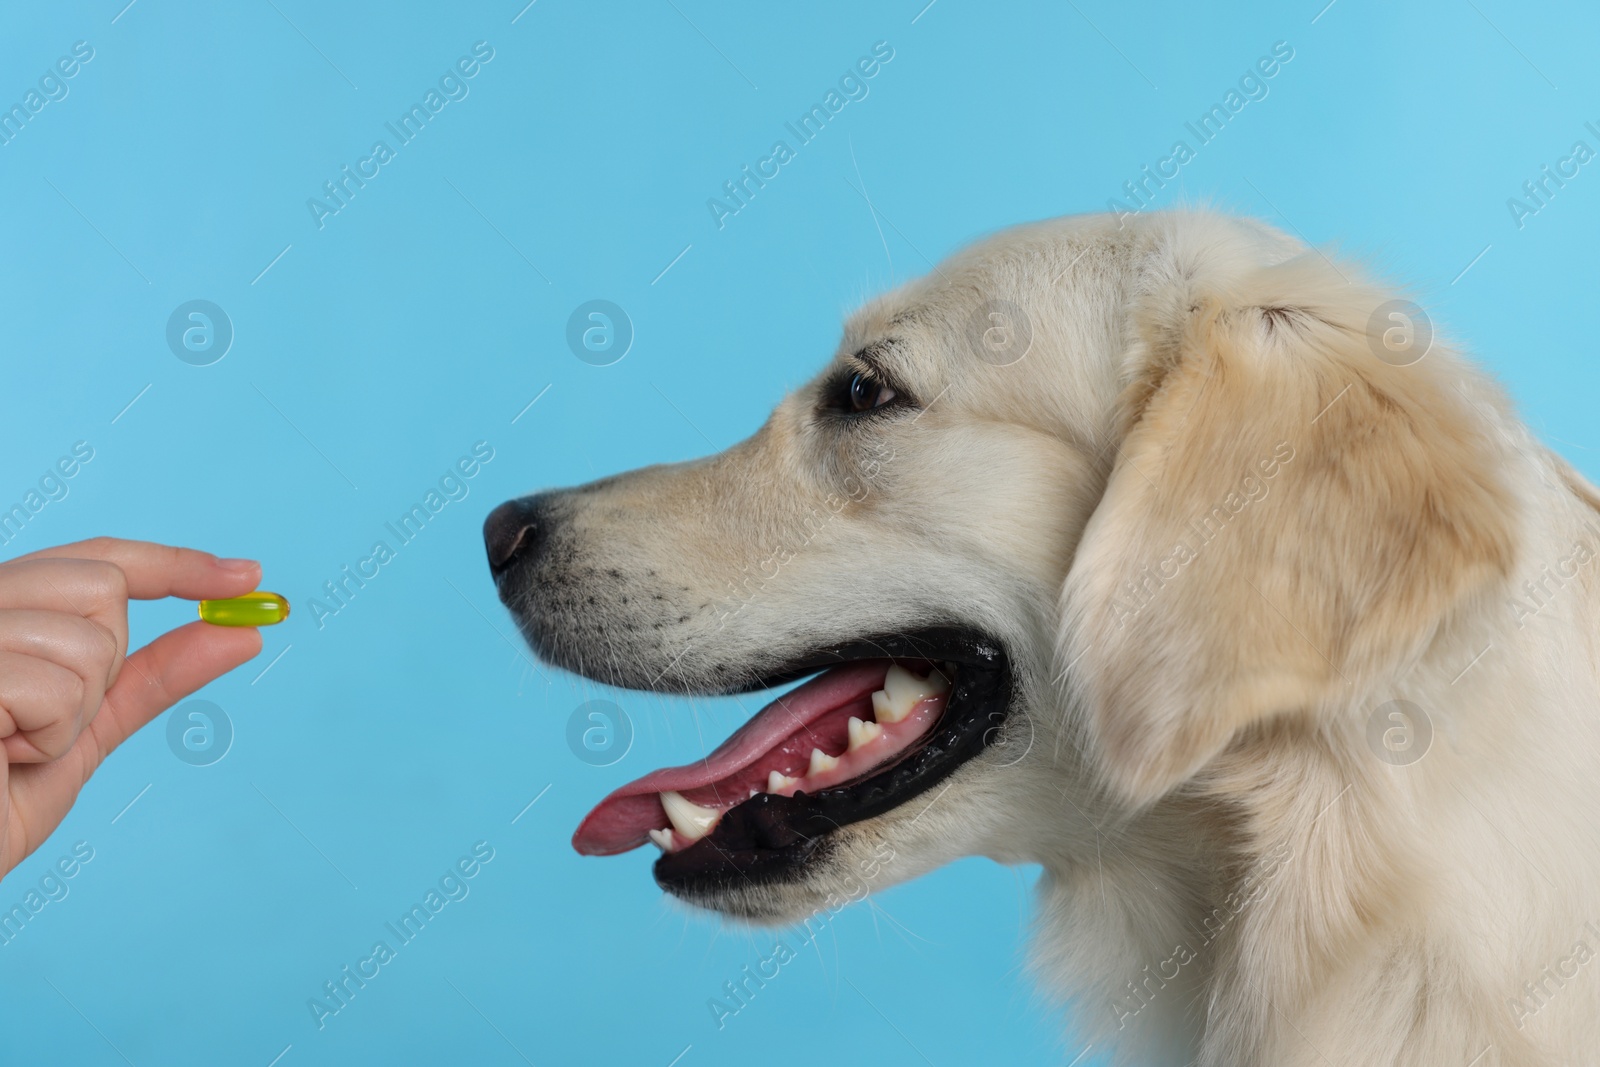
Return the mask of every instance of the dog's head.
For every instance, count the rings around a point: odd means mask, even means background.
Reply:
[[[608,684],[681,693],[740,693],[810,676],[699,763],[654,773],[606,798],[576,833],[580,851],[610,854],[657,841],[656,879],[674,895],[735,915],[783,921],[969,854],[1056,860],[1072,850],[1084,805],[1140,809],[1169,793],[1265,716],[1330,708],[1374,674],[1416,652],[1454,605],[1509,562],[1502,493],[1466,397],[1439,368],[1450,359],[1379,291],[1267,227],[1199,213],[1124,219],[1093,215],[1024,227],[984,241],[854,315],[824,373],[782,402],[759,433],[719,455],[511,501],[490,515],[484,534],[501,598],[544,659]]]

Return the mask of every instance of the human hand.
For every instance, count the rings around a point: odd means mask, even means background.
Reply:
[[[98,538],[35,552],[0,565],[0,801],[0,877],[13,868],[60,824],[91,774],[117,745],[174,703],[259,653],[263,642],[257,630],[218,627],[197,621],[174,629],[128,656],[127,600],[176,596],[194,600],[235,597],[257,588],[260,564],[249,560],[224,560],[207,553],[146,542]]]

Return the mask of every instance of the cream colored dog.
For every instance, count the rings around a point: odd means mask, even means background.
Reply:
[[[1600,739],[1599,496],[1517,421],[1499,390],[1436,336],[1421,310],[1269,227],[1205,213],[1073,217],[1019,228],[982,242],[852,316],[830,368],[781,404],[761,432],[718,456],[512,501],[491,515],[485,533],[501,596],[546,659],[608,683],[676,692],[738,692],[816,674],[695,765],[656,772],[611,794],[577,831],[580,851],[611,854],[654,840],[660,884],[691,903],[759,922],[789,922],[969,854],[1044,865],[1035,953],[1042,978],[1072,1003],[1074,1029],[1132,1062],[1198,1063],[1210,1067],[1409,1064],[1470,1066],[1600,1064]]]

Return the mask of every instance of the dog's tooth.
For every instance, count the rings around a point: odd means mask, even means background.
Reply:
[[[675,791],[663,791],[660,796],[663,807],[677,834],[691,841],[696,841],[706,836],[714,828],[722,813],[716,809],[706,808],[689,801]]]
[[[947,665],[940,665],[932,669],[928,677],[928,683],[933,694],[941,694],[949,691],[954,675],[953,670]]]
[[[818,748],[812,748],[807,775],[815,775],[835,768],[838,763],[838,759],[823,752]]]
[[[860,719],[853,716],[848,719],[848,747],[851,752],[869,743],[882,733],[882,728],[877,722],[864,722]]]
[[[674,850],[673,835],[671,829],[653,829],[649,831],[649,838],[666,853]]]
[[[880,701],[876,693],[873,697],[873,704],[878,722],[898,722],[905,718],[918,703],[928,697],[944,692],[949,682],[941,678],[938,682],[920,676],[897,664],[892,664],[887,671],[883,691],[884,699]],[[936,671],[933,677],[939,678]]]
[[[766,791],[770,793],[778,793],[796,783],[799,779],[789,777],[775,770],[769,772]]]

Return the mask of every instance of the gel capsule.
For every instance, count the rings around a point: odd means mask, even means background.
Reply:
[[[199,617],[204,621],[215,625],[238,627],[258,627],[280,623],[289,616],[290,608],[288,601],[279,594],[263,591],[257,591],[235,598],[198,601]]]

